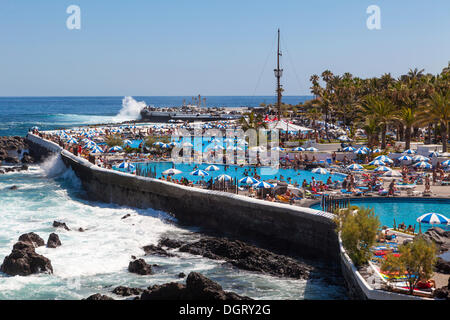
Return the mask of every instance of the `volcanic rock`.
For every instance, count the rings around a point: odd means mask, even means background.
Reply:
[[[29,243],[33,245],[35,247],[39,247],[45,245],[45,243],[43,239],[38,235],[32,232],[29,233],[25,234],[24,234],[19,237],[18,241]]]
[[[190,272],[186,281],[186,285],[173,282],[161,285],[154,285],[143,292],[140,299],[143,300],[252,300],[248,297],[243,297],[231,292],[225,292],[219,284],[211,280],[196,272]]]
[[[63,222],[54,221],[53,223],[53,227],[57,228],[60,227],[64,228],[65,230],[70,231],[70,230],[67,225]]]
[[[158,246],[162,247],[163,246],[168,248],[173,249],[181,247],[184,243],[183,241],[166,238],[161,238],[158,243]]]
[[[294,259],[282,255],[278,255],[266,250],[250,245],[238,240],[229,240],[225,238],[214,238],[206,237],[196,242],[185,244],[178,251],[185,252],[206,257],[212,259],[221,260],[225,260],[234,266],[241,269],[260,272],[275,276],[308,279],[313,268]]]
[[[178,274],[178,278],[183,278],[187,276],[182,272]]]
[[[36,253],[32,242],[23,242],[21,241],[16,243],[13,247],[12,253],[4,259],[3,263],[0,268],[0,272],[1,271],[9,275],[14,276],[18,275],[25,276],[32,274],[41,273],[53,273],[53,270],[50,259]]]
[[[171,253],[168,252],[159,246],[151,245],[146,245],[148,246],[144,246],[143,249],[144,250],[146,255],[157,255],[170,257],[174,257],[175,255]]]
[[[92,295],[85,299],[82,300],[114,300],[114,299],[110,297],[105,295],[102,295],[99,293]]]
[[[131,261],[129,264],[128,268],[129,272],[136,273],[140,275],[149,275],[153,274],[151,265],[147,264],[143,259],[136,259],[138,260]]]
[[[450,274],[450,262],[448,261],[446,261],[439,257],[435,265],[435,270],[440,273],[446,274]]]
[[[117,295],[123,296],[127,296],[138,295],[142,294],[144,290],[139,288],[133,288],[122,286],[118,286],[120,287],[116,287],[112,292]]]
[[[438,227],[434,227],[429,229],[421,236],[426,240],[431,241],[433,241],[441,252],[449,251],[450,247],[450,231],[446,231]]]
[[[131,216],[131,214],[127,214],[125,215],[120,219],[125,219]]]
[[[50,248],[57,248],[55,247],[61,246],[61,242],[58,235],[54,233],[51,233],[48,239],[47,243],[47,247]]]

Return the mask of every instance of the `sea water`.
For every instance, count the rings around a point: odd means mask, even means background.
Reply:
[[[27,171],[0,175],[0,264],[8,254],[21,234],[35,232],[46,241],[52,231],[59,235],[62,245],[57,248],[38,247],[36,252],[50,258],[54,273],[13,277],[0,273],[0,299],[81,299],[95,293],[111,295],[111,290],[120,285],[145,288],[155,284],[186,281],[177,277],[179,273],[199,272],[221,284],[224,289],[257,299],[346,299],[346,292],[341,278],[333,278],[333,285],[323,279],[334,276],[326,273],[313,280],[285,279],[237,269],[221,261],[213,260],[185,253],[177,253],[177,257],[144,256],[143,246],[157,243],[160,237],[165,236],[188,241],[198,239],[197,229],[180,227],[175,219],[164,212],[150,209],[145,210],[89,201],[78,179],[72,170],[66,168],[58,156],[53,156],[39,166],[33,166]],[[128,272],[127,268],[132,255],[145,260],[150,264],[157,264],[153,275],[141,276]],[[38,118],[45,119],[46,128],[64,125],[60,123],[53,124],[51,118],[59,117],[49,111],[42,111]],[[92,119],[86,114],[77,114],[73,123],[70,115],[64,115],[67,126]],[[71,115],[84,108],[79,107],[80,99],[75,97],[70,108]],[[71,230],[55,229],[52,225],[54,220],[65,222]],[[2,135],[23,134],[22,129],[14,127],[3,131]],[[28,119],[23,118],[19,127],[38,125],[34,118]],[[105,113],[95,120],[100,122],[116,115]],[[45,105],[45,98],[39,98],[39,103]],[[0,126],[11,126],[11,122],[7,121]],[[57,102],[50,98],[49,106]],[[17,186],[17,190],[11,190],[10,186]],[[83,228],[85,232],[79,232],[77,228]],[[2,114],[3,120],[9,118]],[[128,213],[128,218],[122,219]]]

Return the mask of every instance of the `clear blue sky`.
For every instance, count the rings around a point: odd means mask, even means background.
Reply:
[[[349,72],[360,77],[378,76],[386,72],[398,76],[412,68],[425,68],[427,72],[439,73],[450,59],[450,0],[316,0],[306,1],[226,0],[146,0],[110,1],[88,0],[0,0],[0,96],[91,95],[273,95],[275,80],[274,76],[276,29],[281,27],[282,39],[285,95],[309,95],[309,77],[326,69],[339,73]],[[381,8],[381,30],[370,31],[366,27],[366,8],[374,3]],[[81,7],[81,30],[67,30],[66,25],[66,9],[71,3]]]

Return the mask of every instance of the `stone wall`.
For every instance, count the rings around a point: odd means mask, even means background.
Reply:
[[[112,203],[140,208],[151,208],[167,212],[177,218],[180,224],[203,227],[205,231],[209,230],[250,242],[294,256],[323,261],[330,265],[339,266],[339,251],[338,240],[334,230],[335,226],[331,214],[308,208],[264,201],[228,193],[183,186],[164,181],[101,168],[64,150],[60,153],[64,163],[72,168],[81,181],[84,188],[92,199]],[[57,151],[58,146],[44,140],[44,148],[49,146]],[[37,141],[33,136],[32,140]]]

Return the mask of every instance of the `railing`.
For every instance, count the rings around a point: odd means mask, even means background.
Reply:
[[[348,208],[350,204],[350,200],[347,198],[336,198],[332,196],[328,195],[322,195],[321,200],[321,205],[322,211],[328,212],[330,213],[334,213],[336,209],[347,208]]]

